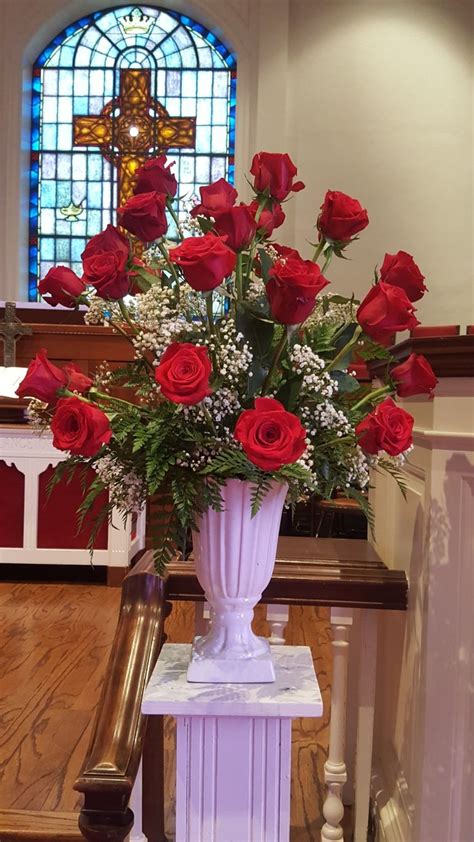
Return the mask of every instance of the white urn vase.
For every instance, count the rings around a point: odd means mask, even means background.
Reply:
[[[268,640],[254,634],[251,627],[254,608],[271,578],[275,562],[278,537],[282,511],[287,491],[287,485],[274,482],[256,515],[251,517],[251,501],[252,483],[230,478],[222,489],[223,511],[209,510],[200,517],[199,532],[192,532],[196,573],[210,607],[210,627],[208,633],[194,639],[187,679],[191,682],[231,683],[268,683],[276,680]]]

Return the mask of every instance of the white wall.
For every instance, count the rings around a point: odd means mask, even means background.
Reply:
[[[237,148],[238,185],[244,185],[243,170],[257,149],[288,150],[293,157],[308,188],[285,207],[289,219],[278,237],[303,248],[316,235],[312,229],[324,191],[329,187],[356,195],[368,209],[371,225],[351,251],[351,264],[336,263],[329,274],[335,288],[363,294],[384,252],[402,248],[414,254],[426,276],[430,292],[418,307],[424,323],[474,322],[472,231],[473,227],[472,160],[472,5],[470,0],[423,1],[414,0],[183,0],[167,4],[189,13],[214,27],[236,50],[239,64],[238,83]],[[110,0],[2,0],[0,111],[5,116],[0,139],[0,296],[24,297],[26,240],[25,220],[27,184],[21,182],[20,167],[27,171],[27,158],[19,155],[22,122],[20,88],[30,60],[59,29],[85,12],[110,4]]]

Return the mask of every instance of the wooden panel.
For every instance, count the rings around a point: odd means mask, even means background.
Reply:
[[[24,842],[69,842],[80,842],[83,838],[78,828],[78,818],[77,813],[43,812],[30,810],[20,811],[14,811],[0,810],[0,836],[1,842],[16,842],[20,840]]]
[[[474,373],[474,335],[461,335],[463,336],[427,337],[412,337],[396,345],[390,349],[396,362],[400,362],[407,358],[411,353],[423,354],[429,361],[437,377],[472,377]],[[383,361],[375,361],[368,364],[371,376],[384,376],[385,366]]]

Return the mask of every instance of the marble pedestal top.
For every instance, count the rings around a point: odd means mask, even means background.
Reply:
[[[303,646],[271,646],[277,680],[273,683],[257,684],[211,684],[191,683],[185,680],[191,652],[191,644],[164,644],[143,697],[142,710],[143,714],[164,714],[183,716],[230,716],[294,718],[301,717],[320,717],[323,712],[322,698],[315,673],[310,648]]]

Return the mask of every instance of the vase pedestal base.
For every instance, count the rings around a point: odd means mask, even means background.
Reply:
[[[259,653],[241,657],[231,657],[231,653],[226,652],[226,657],[221,657],[217,654],[211,656],[199,651],[203,637],[196,637],[192,645],[191,658],[187,672],[187,681],[198,683],[237,683],[241,684],[264,683],[271,683],[275,681],[275,672],[268,643],[264,638],[257,638],[263,644]]]

